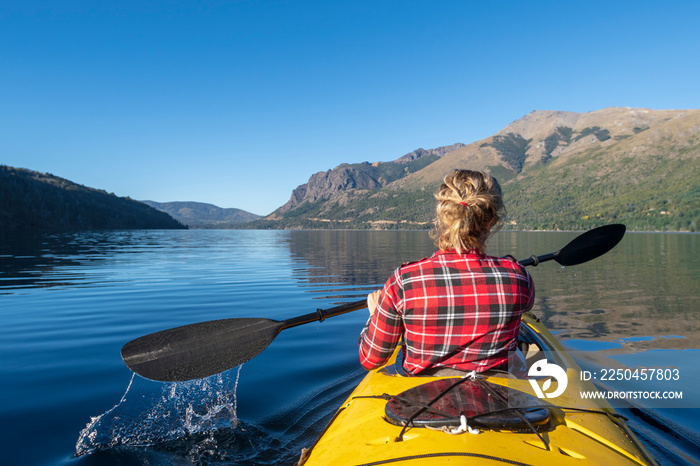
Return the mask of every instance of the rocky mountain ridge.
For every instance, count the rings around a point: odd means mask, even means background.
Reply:
[[[303,203],[329,199],[350,190],[376,190],[421,169],[452,151],[464,145],[460,143],[428,150],[420,148],[391,162],[366,162],[351,164],[346,163],[325,172],[319,172],[312,175],[306,183],[294,189],[288,202],[273,213],[273,218],[279,218],[280,215],[293,210]]]

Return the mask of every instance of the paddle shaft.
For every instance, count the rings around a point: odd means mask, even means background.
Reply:
[[[561,251],[557,251],[555,252],[546,254],[538,256],[534,255],[526,259],[520,260],[518,261],[520,265],[525,266],[537,266],[539,263],[551,260],[557,258]]]
[[[349,313],[363,308],[367,306],[365,298],[361,300],[344,304],[325,310],[321,309],[317,309],[316,312],[307,314],[282,321],[279,331],[317,321],[321,322],[327,318]]]

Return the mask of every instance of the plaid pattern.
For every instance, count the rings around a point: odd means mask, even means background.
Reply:
[[[387,361],[402,337],[404,348],[404,369],[411,374],[417,374],[428,368],[445,367],[461,370],[482,372],[508,363],[508,352],[515,350],[521,315],[532,307],[534,300],[534,284],[528,272],[511,257],[499,258],[476,254],[458,254],[454,251],[438,251],[431,257],[399,267],[385,284],[375,313],[361,333],[360,342],[360,361],[367,370],[378,367]]]

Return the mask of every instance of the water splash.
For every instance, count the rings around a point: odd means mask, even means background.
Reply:
[[[237,406],[236,393],[242,365],[237,371],[230,371],[207,378],[188,382],[172,383],[156,383],[133,375],[122,398],[114,407],[102,414],[93,418],[80,433],[76,446],[76,457],[119,447],[148,447],[161,444],[166,444],[186,439],[190,457],[216,456],[217,442],[215,433],[235,429],[239,422],[236,413]]]

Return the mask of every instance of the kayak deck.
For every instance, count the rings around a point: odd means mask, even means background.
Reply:
[[[529,312],[523,316],[521,334],[529,347],[528,360],[546,358],[565,368],[568,378],[568,391],[553,400],[539,400],[541,405],[549,405],[549,419],[546,426],[528,431],[483,430],[478,434],[462,433],[455,435],[442,431],[421,427],[395,425],[387,421],[385,411],[388,398],[437,379],[461,380],[453,377],[411,377],[401,374],[398,350],[386,365],[369,372],[339,409],[322,435],[300,461],[303,465],[454,464],[483,465],[509,464],[523,465],[556,464],[652,465],[656,464],[608,403],[602,400],[585,400],[567,395],[595,389],[590,382],[580,381],[580,369],[546,328]],[[533,388],[527,379],[516,379],[503,376],[484,376],[481,380],[534,396]]]

